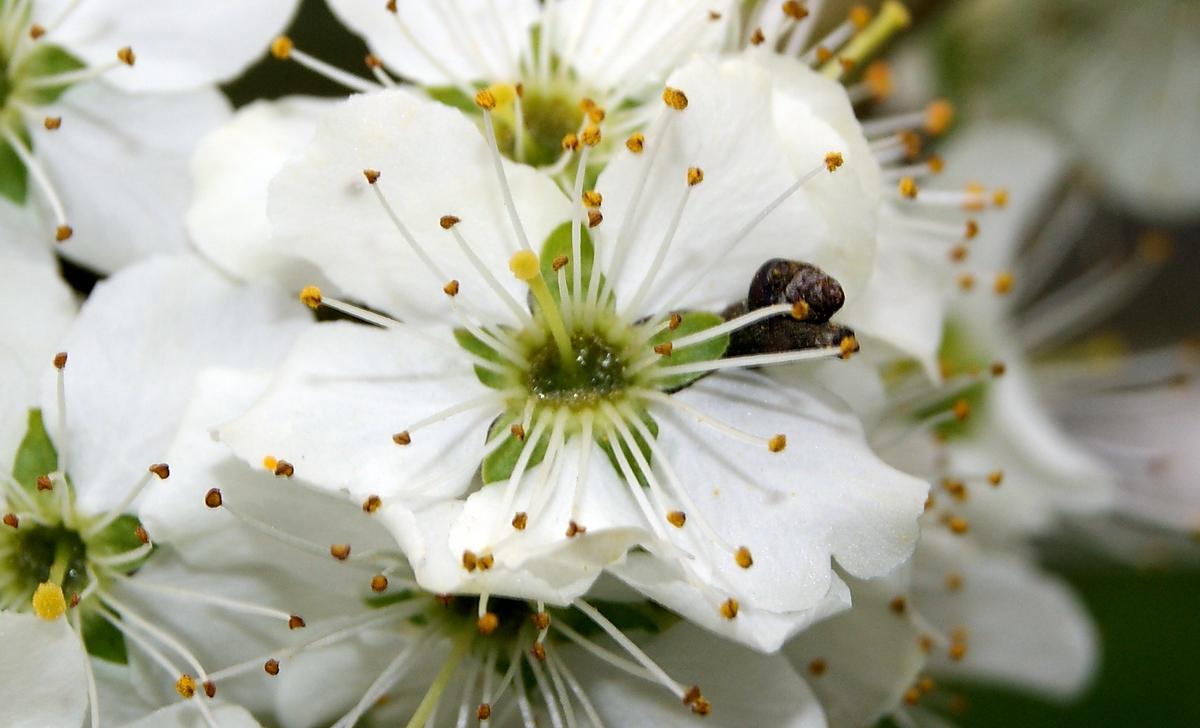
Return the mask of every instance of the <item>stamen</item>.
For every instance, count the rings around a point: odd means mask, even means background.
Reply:
[[[576,599],[572,604],[587,616],[598,626],[603,630],[652,675],[655,680],[665,687],[675,695],[682,696],[689,691],[683,685],[671,679],[669,675],[651,659],[601,613],[582,599]]]
[[[168,634],[115,598],[108,591],[100,591],[99,596],[103,603],[120,614],[122,618],[142,630],[162,644],[168,647],[185,660],[198,675],[202,683],[210,682],[209,677],[199,661],[180,641]]]
[[[117,59],[106,63],[51,75],[38,76],[23,82],[22,89],[44,89],[65,87],[97,79],[111,71],[124,66],[134,66],[135,56],[131,49],[127,47],[120,49],[117,53]]]
[[[552,728],[563,728],[563,718],[554,694],[551,690],[539,660],[527,655],[525,659],[530,668],[539,691],[542,697],[552,724]]]
[[[604,725],[586,692],[569,668],[566,662],[554,652],[549,652],[549,658],[551,666],[561,673],[570,689],[582,706],[590,725],[600,728]]]
[[[515,206],[496,139],[491,110],[495,105],[495,100],[491,93],[485,90],[476,94],[476,105],[481,109],[484,120],[484,127],[495,170],[501,189],[512,227],[522,249],[533,252]]]
[[[847,62],[853,66],[859,65],[873,55],[897,33],[911,25],[911,14],[905,6],[896,0],[885,0],[875,18],[848,42],[845,48],[839,53],[837,61]],[[822,66],[821,72],[831,78],[837,79],[843,75],[845,67],[842,63],[831,61]]]
[[[369,93],[381,90],[382,86],[364,79],[318,59],[296,48],[292,40],[286,36],[279,36],[270,44],[270,53],[279,60],[293,60],[313,72],[352,91],[363,93]]]
[[[474,251],[459,230],[458,225],[460,219],[451,215],[441,217],[440,223],[442,228],[450,232],[463,252],[476,270],[495,294],[513,313],[523,326],[529,327],[533,324],[531,316],[500,283]]]
[[[373,53],[369,53],[365,56],[364,63],[380,84],[386,88],[394,88],[397,84],[395,80],[384,71],[382,60]]]
[[[420,728],[426,725],[458,666],[469,650],[473,642],[473,636],[469,631],[465,631],[456,641],[449,656],[448,656],[407,724],[408,728]],[[350,722],[347,727],[354,724]]]
[[[621,318],[627,321],[636,316],[638,309],[662,267],[662,263],[673,240],[687,203],[694,188],[703,181],[704,176],[702,170],[694,167],[687,169],[686,186],[653,260]]]
[[[675,397],[670,396],[656,390],[638,388],[630,391],[630,395],[636,397],[653,401],[675,408],[698,421],[732,438],[757,447],[768,447],[769,443],[767,438],[760,437],[733,427],[704,413]]]
[[[423,635],[414,640],[390,662],[371,684],[355,706],[330,728],[351,728],[378,700],[393,685],[402,678],[404,674],[412,664],[411,657],[428,642],[428,638]]]
[[[652,379],[660,379],[685,374],[741,368],[766,366],[835,357],[845,358],[843,347],[839,346],[775,353],[740,356],[714,360],[694,362],[686,364],[654,367],[645,377]]]
[[[378,201],[391,221],[410,248],[419,258],[437,282],[447,281],[450,277],[441,270],[418,242],[401,220],[386,198],[379,183],[381,173],[375,170],[364,170],[364,174]]]
[[[89,711],[89,728],[101,728],[99,713],[99,704],[98,689],[93,668],[90,659],[84,659],[85,676],[87,683],[87,687]],[[75,611],[70,618],[73,630],[83,654],[87,654],[86,644],[83,636],[82,619],[80,611]]]
[[[397,444],[406,445],[411,444],[411,437],[412,433],[430,425],[439,423],[456,415],[490,405],[501,403],[506,400],[520,396],[524,391],[515,388],[494,392],[490,392],[443,409],[411,424],[392,437]]]
[[[0,134],[13,150],[30,175],[41,190],[51,208],[57,226],[55,236],[57,242],[63,242],[72,236],[73,230],[66,222],[66,215],[61,199],[42,166],[33,156],[31,152],[22,139],[6,125],[0,125]]]
[[[91,524],[82,531],[81,535],[85,540],[101,532],[109,525],[122,516],[151,481],[152,476],[157,476],[160,480],[166,478],[161,473],[170,473],[165,464],[157,464],[151,466],[134,487],[130,490],[118,505],[111,509],[99,520]]]

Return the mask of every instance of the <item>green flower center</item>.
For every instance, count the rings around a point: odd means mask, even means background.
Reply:
[[[63,570],[60,583],[65,593],[80,592],[86,587],[87,546],[77,532],[62,526],[35,526],[4,534],[5,543],[0,550],[9,552],[5,562],[6,570],[13,576],[11,589],[22,594],[31,595],[38,585],[53,578],[52,571]]]
[[[614,346],[601,336],[577,333],[570,338],[574,355],[571,366],[563,362],[555,345],[549,342],[531,355],[528,373],[528,389],[531,394],[545,404],[578,408],[595,406],[602,399],[611,399],[619,395],[627,386],[624,374],[626,366],[619,348]]]
[[[543,166],[553,163],[562,152],[562,141],[565,136],[578,131],[583,119],[583,112],[578,98],[573,98],[566,89],[527,87],[521,100],[524,126],[524,136],[521,140],[523,147],[522,152],[525,162],[535,166]],[[501,147],[505,154],[517,159],[516,150],[515,120],[510,120],[506,143]]]

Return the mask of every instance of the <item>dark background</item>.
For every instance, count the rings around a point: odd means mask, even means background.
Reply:
[[[1200,568],[1180,564],[1137,567],[1104,559],[1068,541],[1044,548],[1046,565],[1072,584],[1097,622],[1102,638],[1103,663],[1096,682],[1078,703],[1067,706],[1053,705],[1018,693],[989,687],[948,686],[937,691],[939,708],[955,703],[955,719],[964,726],[1087,726],[1110,725],[1200,726]],[[1200,230],[1194,227],[1165,228],[1176,238],[1176,256],[1147,289],[1143,306],[1128,307],[1106,325],[1121,330],[1138,344],[1161,344],[1200,332],[1200,287],[1194,284],[1200,266]],[[332,17],[323,0],[305,0],[290,34],[297,47],[345,69],[364,73],[365,46]],[[266,57],[225,90],[236,104],[299,93],[325,95],[343,94],[343,89],[294,64]],[[1104,210],[1091,234],[1110,242],[1131,241],[1148,223],[1123,216],[1118,210]],[[926,3],[926,14],[936,15],[937,3]]]

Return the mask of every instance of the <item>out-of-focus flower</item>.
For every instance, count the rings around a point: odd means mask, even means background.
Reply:
[[[1021,0],[1014,2],[977,0],[957,5],[948,17],[939,54],[941,76],[958,94],[967,95],[996,115],[1033,115],[1054,125],[1080,154],[1092,186],[1139,214],[1155,218],[1196,218],[1200,213],[1200,171],[1193,162],[1200,154],[1195,100],[1200,94],[1200,77],[1193,71],[1200,62],[1200,7],[1189,0],[1157,0],[1134,4],[1116,1],[1064,0]]]
[[[31,206],[43,214],[35,246],[58,242],[63,255],[106,274],[147,255],[183,250],[186,241],[180,219],[191,191],[183,171],[199,138],[228,117],[228,104],[212,84],[235,76],[258,54],[262,43],[287,23],[295,2],[252,4],[222,0],[197,7],[181,2],[154,3],[152,7],[130,1],[83,3],[67,0],[7,3],[0,12],[0,70],[4,84],[0,134],[0,205]],[[212,53],[212,38],[223,37],[222,53]],[[12,240],[7,229],[5,246],[26,242]],[[186,12],[188,23],[178,22],[180,12]]]
[[[402,324],[309,289],[302,296],[388,329],[327,325],[300,340],[277,382],[246,416],[223,428],[220,436],[251,463],[268,454],[287,458],[312,481],[362,497],[378,494],[423,586],[431,591],[496,593],[567,604],[634,543],[655,555],[617,573],[695,621],[767,649],[846,597],[829,559],[860,576],[885,574],[906,556],[925,486],[884,469],[862,444],[852,417],[809,382],[780,387],[770,374],[729,370],[850,354],[856,347],[849,330],[825,321],[854,289],[813,268],[796,301],[774,303],[726,322],[711,310],[742,299],[757,270],[771,286],[765,262],[784,250],[852,282],[863,280],[870,239],[839,240],[832,222],[855,214],[870,166],[836,169],[854,126],[831,128],[814,115],[810,154],[789,164],[767,110],[766,74],[746,61],[696,62],[673,74],[657,117],[573,204],[544,175],[506,161],[461,113],[396,90],[352,99],[325,120],[311,145],[288,164],[272,185],[271,212],[278,241],[312,261],[342,290],[404,320]],[[798,338],[769,351],[725,357],[732,331],[779,316],[799,316]],[[477,96],[486,124],[496,100],[486,89]],[[470,484],[482,463],[482,487]]]
[[[266,366],[305,319],[278,307],[278,293],[236,289],[194,259],[161,259],[144,262],[98,286],[59,343],[70,350],[52,356],[56,375],[34,408],[36,387],[21,373],[15,357],[4,351],[4,367],[18,372],[6,378],[3,424],[3,527],[0,531],[0,593],[5,644],[5,705],[34,724],[71,725],[80,723],[90,704],[91,725],[99,726],[100,707],[88,653],[103,660],[123,661],[127,644],[148,651],[185,698],[210,689],[205,674],[186,649],[129,605],[128,590],[157,588],[155,584],[131,575],[156,554],[157,542],[133,513],[141,493],[172,474],[169,464],[157,461],[173,434],[194,373],[204,365]],[[50,285],[20,323],[46,326],[23,343],[38,355],[47,344],[43,339],[66,323]],[[189,667],[180,669],[163,651],[183,656]],[[200,700],[198,707],[212,724],[211,709]]]

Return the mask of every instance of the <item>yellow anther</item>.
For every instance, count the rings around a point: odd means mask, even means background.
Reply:
[[[859,4],[851,8],[848,18],[856,30],[862,31],[870,22],[872,18],[872,12],[867,6]]]
[[[53,480],[48,475],[42,474],[44,475],[38,475],[35,480],[37,491],[41,492],[44,491],[53,491]]]
[[[215,682],[210,680],[205,682],[204,682],[202,686],[205,694],[210,699],[215,697],[216,693],[216,687]]]
[[[857,66],[857,62],[853,59],[845,56],[838,57],[838,63],[841,67],[844,74],[848,74],[854,71]]]
[[[52,362],[55,369],[60,370],[64,369],[68,360],[68,356],[67,352],[59,352],[54,355]]]
[[[925,110],[924,129],[928,134],[935,136],[943,134],[949,127],[954,119],[955,111],[952,103],[944,99],[937,99],[929,104]]]
[[[834,56],[833,52],[828,48],[824,46],[818,46],[815,51],[816,57],[819,63],[825,64],[832,60]]]
[[[669,330],[676,330],[682,323],[682,317],[679,313],[673,312],[669,314],[668,325]]]
[[[653,351],[661,356],[667,357],[671,356],[673,349],[673,343],[669,341],[654,345]]]
[[[948,527],[955,535],[962,535],[968,532],[969,528],[969,524],[967,520],[960,516],[952,516],[947,522]]]
[[[485,702],[478,705],[476,713],[477,720],[482,721],[486,721],[490,719],[492,712],[491,705]]]
[[[990,373],[992,377],[1002,377],[1006,372],[1006,365],[1002,362],[998,361],[992,363],[989,368]]]
[[[905,597],[901,596],[895,596],[889,603],[889,609],[897,615],[904,614],[907,608],[907,601]]]
[[[488,89],[483,89],[476,93],[474,100],[476,106],[485,111],[489,111],[495,108],[497,103],[496,98],[492,91]]]
[[[364,169],[363,174],[368,183],[374,185],[381,176],[381,172],[373,169]]]
[[[927,675],[923,675],[918,678],[916,685],[922,694],[927,694],[931,692],[935,689],[936,685],[933,679]]]
[[[966,223],[966,228],[964,236],[967,240],[974,239],[979,234],[979,226],[977,221],[973,219],[968,219]]]
[[[1172,238],[1164,232],[1157,230],[1149,230],[1142,233],[1137,240],[1137,253],[1144,261],[1154,264],[1162,264],[1170,258],[1172,250]]]
[[[387,577],[382,574],[378,574],[373,576],[370,583],[370,588],[377,593],[381,593],[387,590],[389,583]]]
[[[825,673],[828,667],[826,661],[821,658],[815,658],[808,663],[808,672],[815,677],[819,677]]]
[[[530,651],[530,655],[540,662],[545,662],[546,658],[546,653],[545,648],[542,642],[535,642]]]
[[[888,98],[893,92],[893,82],[890,65],[880,59],[868,65],[864,71],[863,80],[874,99],[878,101]]]
[[[499,625],[499,620],[496,614],[488,612],[477,619],[477,627],[480,634],[487,636],[495,632]]]
[[[987,476],[987,479],[990,485],[997,487],[1002,484],[1004,478],[1004,474],[1002,470],[991,471]]]
[[[635,132],[628,137],[625,143],[627,149],[633,153],[638,154],[644,150],[645,138],[641,132]]]
[[[478,560],[473,551],[465,550],[462,555],[461,562],[464,569],[469,572],[475,571],[478,565]]]
[[[594,106],[585,112],[592,123],[598,124],[604,121],[606,117],[606,111],[602,108],[598,106]]]
[[[574,151],[578,149],[580,144],[578,137],[575,133],[568,133],[562,138],[561,145],[562,149],[566,151]]]
[[[602,137],[600,128],[594,124],[589,124],[582,132],[580,138],[584,145],[591,147],[596,147],[600,142]]]
[[[119,49],[116,54],[117,57],[120,62],[128,66],[134,66],[136,59],[136,55],[130,46],[126,46]]]
[[[294,614],[289,616],[288,625],[289,630],[301,629],[306,627],[306,621],[299,615]]]
[[[768,448],[770,452],[777,453],[782,451],[786,448],[787,442],[786,434],[777,434],[768,439]]]
[[[460,290],[460,284],[456,279],[452,279],[443,286],[443,292],[447,295],[451,297],[457,296]]]
[[[73,233],[73,228],[69,225],[64,224],[57,227],[55,231],[55,241],[61,243],[72,237]]]
[[[273,677],[278,675],[280,670],[280,664],[277,659],[271,658],[264,663],[264,671],[269,675]]]
[[[961,574],[955,572],[951,572],[945,575],[944,582],[948,591],[955,592],[961,590],[964,584],[964,580]]]
[[[520,250],[510,258],[509,267],[511,271],[517,279],[528,282],[540,276],[539,262],[536,254],[529,250]]]
[[[669,511],[666,516],[666,520],[672,525],[677,528],[682,528],[686,522],[686,514],[682,511]]]
[[[914,178],[910,176],[905,176],[900,179],[898,186],[898,190],[901,196],[910,199],[915,199],[919,192],[917,184]]]
[[[944,169],[945,164],[943,159],[937,155],[932,155],[925,161],[932,174],[940,174]]]
[[[383,64],[381,59],[376,55],[372,53],[368,53],[364,58],[364,63],[368,69],[374,70],[382,67]]]
[[[961,661],[965,656],[967,650],[967,646],[965,642],[959,642],[952,642],[948,649],[948,655],[951,660],[956,661]]]
[[[602,205],[603,199],[602,194],[594,190],[587,190],[582,193],[582,202],[584,206],[590,209],[598,208]]]
[[[221,507],[223,503],[223,499],[221,491],[217,488],[213,488],[206,492],[204,502],[207,508],[214,509]]]
[[[168,463],[157,463],[148,467],[148,471],[156,475],[161,481],[170,477],[170,469]]]
[[[720,606],[720,612],[723,617],[728,620],[732,620],[737,617],[739,610],[739,604],[737,600],[731,597],[724,601]]]
[[[952,247],[949,254],[952,261],[957,262],[962,262],[967,258],[969,250],[965,245],[957,245]]]
[[[316,286],[311,285],[303,288],[299,294],[299,300],[312,309],[318,308],[322,302],[322,293],[320,288]]]
[[[411,434],[406,430],[394,434],[392,437],[392,441],[397,445],[404,446],[411,444]]]
[[[569,256],[563,255],[558,255],[552,261],[551,266],[553,271],[557,272],[565,267],[569,262]]]
[[[998,208],[1003,208],[1007,206],[1009,195],[1007,188],[998,188],[992,192],[992,201],[993,205]]]
[[[953,404],[952,411],[957,421],[962,421],[966,420],[970,413],[970,403],[965,399],[958,399]]]
[[[918,704],[920,700],[921,694],[918,688],[914,687],[910,687],[903,693],[903,700],[907,705],[914,706]]]
[[[194,678],[187,674],[183,674],[177,681],[175,685],[175,689],[180,696],[185,699],[189,699],[195,696],[197,686]]]
[[[695,186],[701,183],[704,179],[704,174],[703,170],[697,167],[688,167],[686,179],[689,186]]]
[[[478,559],[478,568],[482,571],[490,570],[494,566],[495,560],[493,555],[489,553],[481,555]]]
[[[448,230],[452,228],[460,222],[460,218],[453,215],[445,215],[439,218],[439,224],[443,229]]]
[[[859,345],[855,336],[851,335],[842,338],[839,343],[839,350],[840,348],[839,358],[848,359],[855,353],[859,351]]]
[[[761,45],[765,40],[765,36],[761,28],[762,27],[756,27],[750,37],[750,44],[756,46]]]
[[[11,528],[16,529],[19,527],[20,519],[15,513],[5,513],[2,520],[3,524]]]
[[[837,151],[826,153],[824,160],[827,171],[832,173],[844,164],[844,157],[842,153]]]
[[[567,528],[564,534],[569,538],[573,538],[579,535],[583,535],[587,532],[587,528],[573,520],[570,520]]]
[[[62,116],[46,116],[43,121],[43,125],[46,130],[52,131],[57,130],[61,127],[62,121]]]
[[[270,455],[268,455],[263,458],[262,463],[263,467],[267,470],[273,472],[277,466],[278,462],[276,458]]]
[[[340,561],[344,561],[348,559],[351,553],[351,544],[341,543],[339,544],[332,544],[329,548],[330,555],[335,559]]]
[[[532,614],[530,619],[539,631],[544,631],[548,629],[551,622],[551,618],[549,613],[544,611],[540,611]]]
[[[271,55],[280,60],[287,60],[294,48],[294,42],[287,36],[281,36],[274,39],[270,45],[270,51]]]
[[[45,26],[35,23],[29,27],[29,37],[33,40],[37,40],[46,34]]]
[[[526,432],[524,428],[521,424],[517,423],[512,425],[510,429],[511,435],[518,440],[524,440],[526,436]]]
[[[801,20],[808,16],[809,12],[804,5],[796,0],[788,0],[781,5],[783,13],[794,20]]]
[[[735,554],[735,560],[739,567],[743,569],[749,569],[753,564],[753,558],[750,551],[747,547],[743,546],[738,548]]]
[[[377,495],[370,495],[363,501],[362,510],[366,513],[376,513],[382,505],[382,499]]]
[[[681,111],[686,109],[688,105],[688,99],[685,93],[681,90],[670,87],[665,87],[662,96],[662,98],[665,104],[674,110]]]
[[[958,276],[957,281],[959,288],[964,291],[969,291],[974,287],[975,279],[973,275],[969,273],[965,273]]]
[[[66,612],[67,606],[63,591],[60,585],[49,582],[43,582],[36,587],[32,599],[32,607],[35,615],[41,619],[48,621],[55,621]]]
[[[588,229],[597,227],[603,220],[603,216],[599,211],[591,210],[588,213]]]
[[[994,283],[994,290],[999,295],[1004,295],[1010,292],[1014,283],[1014,275],[1010,272],[1005,271],[996,275]]]
[[[515,530],[521,531],[525,530],[528,522],[528,516],[526,512],[516,512],[511,522],[511,524]]]

